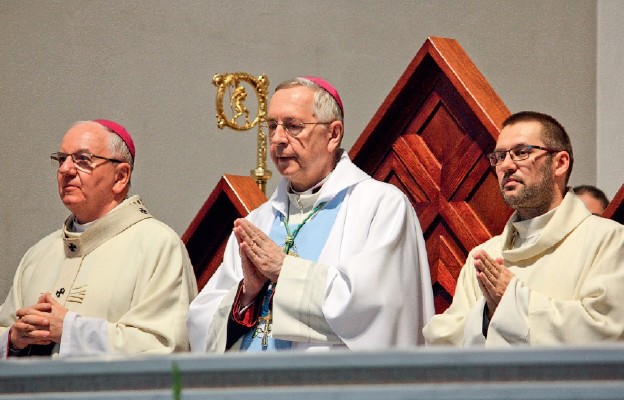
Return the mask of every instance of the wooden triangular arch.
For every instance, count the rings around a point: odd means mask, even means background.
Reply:
[[[624,224],[624,183],[610,202],[607,208],[603,214],[603,217],[612,219],[620,223],[620,224]]]
[[[185,243],[196,275],[198,287],[200,291],[222,262],[226,244],[231,233],[234,220],[238,218],[247,216],[249,212],[268,200],[254,180],[248,176],[224,175],[218,183],[181,238]]]
[[[501,231],[512,210],[504,204],[499,193],[497,181],[484,156],[493,149],[503,120],[509,115],[509,111],[458,43],[452,39],[429,37],[395,85],[350,151],[350,155],[356,164],[377,179],[394,184],[406,193],[417,211],[424,232],[431,270],[437,312],[442,312],[451,303],[458,275],[469,250]],[[234,219],[244,216],[267,200],[251,177],[225,175],[217,185],[183,236],[191,257],[200,290],[222,261],[223,253]],[[624,219],[624,185],[607,208],[605,216],[622,223]]]
[[[356,164],[377,179],[394,184],[407,194],[417,211],[425,236],[434,289],[436,311],[440,312],[447,308],[452,299],[458,275],[469,250],[501,231],[512,210],[504,204],[499,193],[497,180],[484,156],[494,148],[501,124],[510,112],[458,43],[452,39],[430,37],[425,42],[350,151],[350,155]]]
[[[432,276],[437,311],[441,312],[451,303],[459,271],[469,250],[500,231],[511,212],[502,202],[495,178],[483,156],[493,148],[502,122],[510,113],[463,50],[455,40],[431,37],[427,39],[350,151],[350,155],[356,164],[377,179],[394,184],[407,194],[417,211],[424,230]],[[225,175],[215,188],[183,236],[191,257],[200,290],[222,261],[223,253],[234,219],[244,216],[267,199],[250,177]]]

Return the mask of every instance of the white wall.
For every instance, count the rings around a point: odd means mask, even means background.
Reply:
[[[233,2],[189,0],[110,1],[106,0],[0,0],[0,136],[4,145],[0,163],[0,298],[7,292],[13,272],[25,251],[42,236],[58,228],[68,213],[58,201],[54,171],[49,165],[49,154],[57,149],[61,137],[71,123],[80,119],[109,118],[124,124],[133,135],[138,149],[132,192],[140,194],[151,212],[182,234],[223,173],[246,175],[255,165],[255,137],[215,128],[213,74],[240,70],[256,75],[266,73],[271,80],[271,88],[284,79],[303,74],[321,75],[337,85],[346,107],[346,149],[350,148],[428,35],[456,38],[512,112],[529,109],[552,113],[571,133],[577,161],[571,183],[596,183],[596,2],[591,0],[473,0],[336,1],[330,0]]]

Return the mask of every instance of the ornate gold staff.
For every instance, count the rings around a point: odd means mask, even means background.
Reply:
[[[235,73],[215,74],[213,78],[213,84],[217,86],[216,105],[217,114],[216,115],[218,128],[222,129],[226,126],[239,131],[249,130],[256,126],[258,127],[256,163],[256,168],[251,171],[251,175],[255,180],[261,190],[266,194],[266,183],[271,176],[271,172],[266,168],[267,140],[266,134],[262,129],[262,124],[265,120],[267,111],[267,98],[269,79],[264,74],[256,78],[246,73],[237,72]],[[248,95],[243,82],[249,84],[255,92],[258,101],[256,117],[250,122],[250,111],[245,105]],[[224,98],[227,89],[229,99],[230,119],[224,114]],[[239,120],[244,120],[244,125],[239,124]]]

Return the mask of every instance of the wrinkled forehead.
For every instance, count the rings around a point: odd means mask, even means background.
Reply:
[[[92,122],[82,122],[73,126],[67,131],[63,137],[60,150],[64,152],[71,153],[81,150],[86,150],[95,154],[99,154],[108,149],[110,141],[110,136],[114,134],[105,129],[99,124]]]
[[[504,150],[512,148],[519,145],[544,145],[541,134],[542,128],[541,123],[534,121],[521,121],[503,128],[496,143],[496,150]]]
[[[276,120],[282,118],[304,118],[312,116],[314,111],[314,97],[315,91],[311,88],[300,86],[281,89],[274,93],[270,101],[268,109],[268,118]]]

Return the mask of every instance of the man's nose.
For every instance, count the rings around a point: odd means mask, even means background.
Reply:
[[[514,169],[517,167],[514,161],[512,160],[510,152],[506,152],[504,158],[498,166],[500,169],[505,170]]]
[[[58,171],[62,174],[68,174],[76,171],[76,166],[71,156],[69,156],[59,165]]]
[[[282,124],[278,124],[280,125],[277,125],[270,139],[274,142],[277,143],[282,143],[287,142],[288,136],[288,132],[287,134],[286,130]]]

